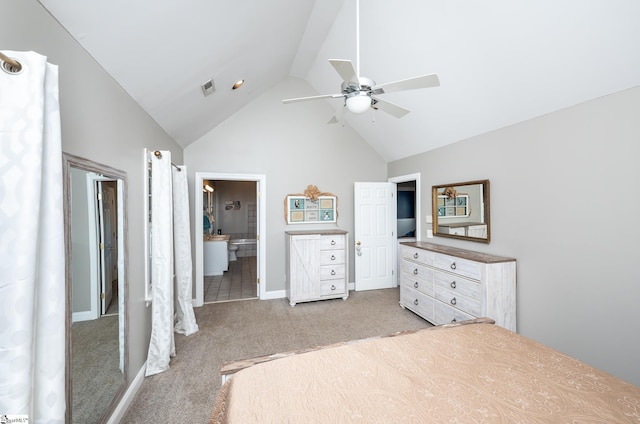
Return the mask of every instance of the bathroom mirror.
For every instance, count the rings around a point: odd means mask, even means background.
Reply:
[[[474,181],[436,185],[432,186],[432,202],[433,232],[434,236],[448,237],[480,242],[489,243],[490,239],[489,187],[489,180]]]
[[[125,259],[127,251],[126,234],[126,174],[122,171],[79,157],[63,153],[63,166],[66,268],[66,371],[67,423],[101,423],[106,421],[124,392],[128,369],[126,356],[127,324],[127,277]]]

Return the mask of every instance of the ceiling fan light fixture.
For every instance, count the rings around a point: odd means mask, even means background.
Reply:
[[[371,105],[371,98],[365,93],[359,93],[359,94],[346,98],[346,103],[347,109],[351,112],[355,114],[361,114],[367,111]]]

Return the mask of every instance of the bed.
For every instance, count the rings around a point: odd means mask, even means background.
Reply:
[[[486,318],[338,345],[320,349],[258,358],[224,365],[222,375],[234,375],[224,383],[217,398],[209,424],[258,423],[355,423],[359,422],[408,423],[640,423],[640,388],[630,384],[538,343],[496,325]]]

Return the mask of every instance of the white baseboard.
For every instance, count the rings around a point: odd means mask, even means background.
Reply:
[[[349,290],[351,291],[355,290],[355,282],[350,282],[348,286],[349,286]]]
[[[123,418],[128,408],[135,397],[142,384],[145,377],[146,365],[146,360],[145,362],[134,379],[131,384],[127,389],[120,401],[109,418],[106,424],[118,424]]]
[[[97,319],[96,318],[95,314],[91,311],[83,311],[79,312],[73,312],[72,315],[72,322],[78,322]]]
[[[260,297],[260,300],[268,300],[285,298],[286,296],[286,291],[284,290],[280,290],[278,291],[269,291],[265,292],[265,295]]]

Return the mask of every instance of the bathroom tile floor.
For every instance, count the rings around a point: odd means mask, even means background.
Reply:
[[[255,255],[248,257],[238,257],[237,261],[229,262],[229,270],[220,276],[210,276],[204,277],[204,303],[208,303],[257,298],[257,264]]]

